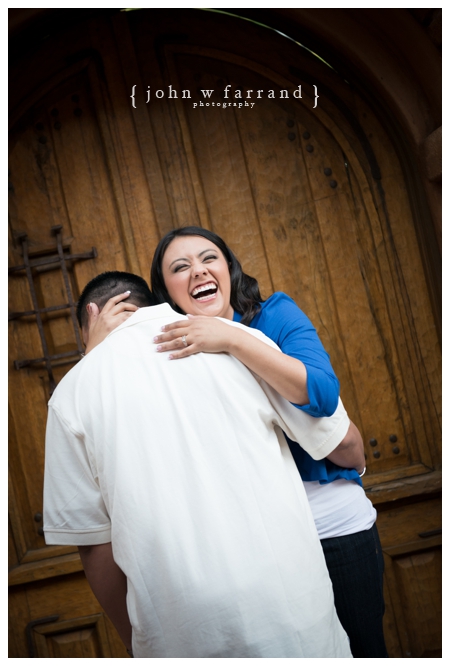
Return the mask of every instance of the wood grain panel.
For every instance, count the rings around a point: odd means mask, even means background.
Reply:
[[[292,102],[266,99],[249,113],[238,115],[238,125],[242,143],[244,147],[252,191],[258,213],[266,254],[274,290],[286,292],[300,304],[312,318],[316,313],[316,306],[309,310],[310,300],[315,302],[326,292],[321,287],[319,273],[326,277],[317,265],[321,258],[321,247],[314,236],[314,224],[310,190],[306,176],[303,157],[299,149],[296,122],[296,113],[301,113]],[[275,86],[273,82],[262,79],[248,82],[248,88],[269,90]],[[312,280],[315,288],[311,290]]]
[[[425,441],[434,461],[440,460],[441,422],[441,378],[439,333],[435,326],[426,279],[418,280],[417,267],[421,262],[421,253],[413,219],[413,211],[409,203],[405,175],[396,152],[390,149],[390,139],[374,114],[369,112],[363,101],[358,98],[354,100],[358,117],[371,142],[383,175],[382,182],[385,208],[389,213],[387,236],[391,241],[389,245],[399,265],[400,279],[395,281],[401,289],[400,297],[405,303],[404,309],[390,307],[390,313],[395,333],[395,338],[404,377],[408,403],[415,405],[412,411],[412,423],[422,457],[427,456],[423,445]],[[383,211],[382,200],[378,207]],[[397,321],[400,313],[403,319]]]
[[[28,647],[26,642],[25,629],[30,619],[25,586],[17,586],[9,590],[8,597],[8,653],[9,657],[20,658],[26,658],[29,656]]]
[[[99,614],[66,621],[36,626],[33,631],[33,638],[36,645],[36,656],[43,658],[103,658],[112,656],[108,642],[104,616]]]
[[[442,570],[441,537],[439,533],[441,526],[441,503],[439,499],[432,499],[427,502],[422,502],[380,512],[377,523],[385,558],[386,570],[385,576],[388,593],[387,600],[390,605],[388,618],[394,616],[400,648],[396,647],[390,656],[417,658],[440,657],[440,642],[442,614],[441,574]]]
[[[186,104],[185,109],[192,138],[192,144],[202,183],[212,229],[223,237],[244,264],[244,270],[258,279],[262,290],[269,294],[273,291],[273,284],[268,270],[266,252],[262,242],[256,204],[249,179],[246,157],[238,128],[239,114],[250,114],[251,109],[214,108],[211,115],[211,107],[201,107],[193,108],[193,104]],[[217,90],[219,80],[224,87],[231,80],[233,87],[239,87],[242,73],[227,66],[227,78],[224,74],[224,63],[210,62],[208,57],[200,58],[185,55],[182,60],[182,67],[178,62],[180,83],[183,87],[192,90],[205,89]],[[204,95],[198,95],[198,100],[202,99]]]
[[[170,219],[159,218],[158,227],[162,234],[175,226],[196,225],[201,224],[203,210],[198,208],[195,188],[196,184],[192,182],[189,160],[184,146],[183,135],[175,100],[168,98],[170,84],[175,85],[168,76],[168,70],[165,58],[164,44],[173,42],[174,38],[170,31],[166,34],[164,30],[157,34],[157,19],[150,27],[132,18],[129,22],[131,35],[136,51],[142,89],[137,91],[137,104],[141,105],[148,117],[155,141],[156,151],[153,156],[148,155],[147,159],[159,161],[165,191],[171,214]],[[156,90],[163,90],[164,98],[156,99]],[[148,87],[151,90],[150,102],[146,104]],[[178,35],[183,34],[180,28]]]
[[[128,657],[124,646],[111,622],[103,612],[89,587],[83,572],[32,583],[28,585],[16,585],[10,589],[9,599],[10,653],[23,658],[32,656],[25,640],[25,626],[30,631],[35,656],[40,658],[75,657],[85,658],[114,656],[120,658]],[[43,619],[56,616],[57,620],[40,624]]]
[[[147,279],[149,272],[143,267],[151,264],[152,251],[161,236],[175,226],[162,173],[153,130],[146,104],[138,103],[133,109],[130,96],[134,85],[137,87],[138,97],[144,97],[144,86],[139,69],[138,58],[125,14],[117,14],[111,19],[117,52],[112,48],[104,50],[102,54],[108,76],[109,85],[113,87],[113,105],[123,109],[126,100],[126,107],[133,124],[132,129],[127,121],[127,134],[120,143],[125,159],[125,170],[121,173],[128,187],[127,199],[134,211],[130,217],[136,237],[137,252],[143,251],[147,259],[147,263],[141,261],[141,274]],[[123,82],[120,86],[116,84],[118,71],[122,72]],[[103,25],[96,26],[103,36],[106,31]],[[145,181],[145,188],[140,180],[142,171]],[[123,131],[121,122],[116,131]],[[136,155],[140,155],[140,164],[137,160]],[[130,168],[129,161],[133,160]]]
[[[345,342],[346,358],[350,372],[366,441],[373,438],[379,442],[372,453],[379,452],[380,458],[369,457],[369,471],[389,469],[393,466],[405,466],[407,451],[404,445],[405,437],[399,409],[399,400],[389,359],[393,353],[392,337],[383,332],[375,310],[383,308],[383,300],[374,305],[378,295],[364,276],[365,266],[357,244],[352,224],[354,216],[348,206],[346,196],[338,193],[334,196],[323,198],[316,202],[316,208],[322,231],[322,236],[327,256],[336,308],[340,324],[340,333]],[[401,454],[394,456],[389,440],[389,435],[396,435]],[[351,307],[340,307],[346,300],[351,303]],[[340,224],[335,222],[335,214]]]
[[[114,190],[115,183],[108,169],[112,159],[102,140],[101,130],[96,118],[96,112],[85,74],[82,80],[75,82],[68,93],[53,103],[58,105],[62,128],[58,131],[52,129],[61,186],[76,243],[77,252],[81,243],[86,247],[101,245],[98,259],[95,263],[97,271],[116,268],[120,270],[126,270],[127,264],[124,239],[120,222],[120,215],[115,202],[121,195]]]

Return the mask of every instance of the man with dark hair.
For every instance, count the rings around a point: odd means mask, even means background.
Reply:
[[[317,459],[333,456],[338,464],[359,464],[361,444],[340,446],[351,424],[341,403],[333,417],[318,420],[293,407],[229,354],[196,354],[171,364],[150,342],[162,326],[181,318],[167,303],[146,308],[152,297],[145,282],[129,274],[117,272],[97,276],[82,292],[78,312],[86,344],[90,336],[83,313],[92,302],[100,309],[111,295],[115,304],[128,291],[135,310],[63,378],[49,402],[44,493],[44,530],[47,544],[78,545],[88,582],[127,646],[139,657],[351,657],[347,639],[335,612],[331,584],[305,492],[281,429]],[[273,346],[272,342],[253,328],[251,333]]]
[[[157,302],[144,279],[134,274],[120,271],[109,271],[98,275],[89,282],[83,290],[78,301],[76,313],[78,322],[81,328],[88,326],[88,318],[87,307],[92,300],[98,307],[101,310],[109,299],[114,296],[132,292],[132,296],[127,300],[127,304],[133,304],[140,307],[156,305]],[[136,308],[130,308],[130,312],[135,311]]]

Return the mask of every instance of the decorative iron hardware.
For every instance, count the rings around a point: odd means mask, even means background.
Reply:
[[[347,105],[343,103],[342,99],[330,88],[321,84],[321,89],[322,95],[326,95],[327,99],[335,105],[344,116],[354,132],[356,137],[365,153],[371,169],[372,177],[376,180],[381,180],[381,172],[374,153],[371,143],[359,121]],[[306,83],[314,85],[313,77],[308,75],[302,70],[293,66],[288,66],[290,73],[294,76],[302,81],[302,83]]]
[[[73,298],[70,283],[67,262],[71,261],[91,259],[97,257],[97,250],[93,246],[92,251],[78,254],[64,254],[61,225],[56,225],[51,228],[51,232],[56,238],[56,246],[57,256],[53,255],[30,260],[28,246],[28,238],[26,233],[18,234],[17,239],[22,243],[23,264],[16,266],[10,267],[8,271],[9,275],[25,271],[27,278],[33,306],[33,310],[9,313],[8,319],[12,320],[31,315],[35,316],[42,344],[43,356],[38,358],[19,360],[14,360],[14,365],[17,370],[32,365],[44,363],[49,377],[50,385],[50,396],[56,387],[52,366],[52,361],[58,361],[62,359],[76,356],[80,357],[85,351],[82,342],[76,317],[76,303]],[[44,332],[43,314],[69,309],[75,335],[77,346],[75,350],[59,354],[50,354]],[[32,270],[39,272],[46,270],[54,264],[58,264],[62,271],[68,302],[60,305],[43,308],[39,308]]]
[[[36,523],[42,523],[43,518],[42,513],[38,512],[34,515],[34,519]],[[37,526],[37,532],[39,536],[44,536],[44,530],[41,524],[38,528]]]

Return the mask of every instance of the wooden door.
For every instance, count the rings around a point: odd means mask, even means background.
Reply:
[[[281,289],[291,295],[314,322],[340,379],[344,404],[364,435],[367,459],[366,489],[380,511],[380,529],[387,559],[386,592],[387,599],[386,628],[390,656],[431,656],[439,650],[439,519],[440,363],[439,342],[415,227],[407,165],[400,160],[382,117],[328,66],[295,43],[270,30],[248,22],[203,11],[143,10],[101,15],[51,35],[35,52],[16,62],[12,71],[10,174],[10,312],[15,313],[10,320],[10,656],[126,656],[120,641],[86,584],[76,549],[45,546],[41,524],[44,437],[47,401],[52,388],[79,357],[79,342],[70,309],[55,309],[76,300],[86,282],[103,270],[130,270],[148,279],[152,254],[160,237],[174,226],[194,224],[213,229],[234,249],[246,271],[258,279],[264,296]],[[425,600],[422,616],[409,610],[418,595]],[[407,520],[414,533],[405,535],[391,527]],[[21,366],[15,362],[46,357],[51,360]]]

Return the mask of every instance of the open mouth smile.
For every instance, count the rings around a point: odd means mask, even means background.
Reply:
[[[216,295],[218,287],[215,283],[211,282],[204,284],[197,287],[191,292],[191,296],[198,301],[204,301],[208,300]]]

